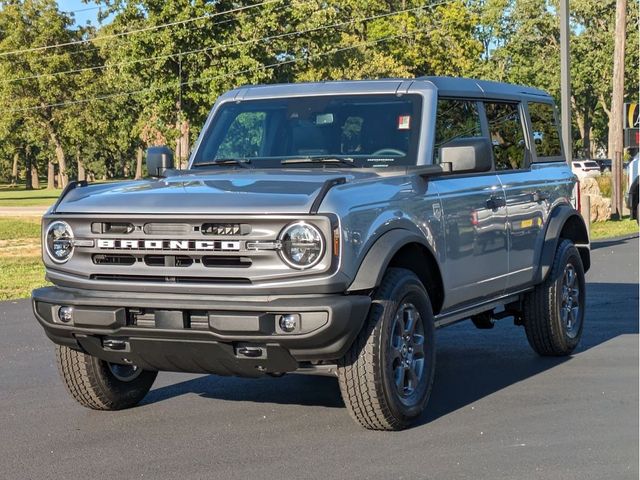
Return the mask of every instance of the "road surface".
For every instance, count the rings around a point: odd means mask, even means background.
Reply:
[[[583,341],[571,359],[538,358],[529,348],[522,329],[505,320],[492,330],[482,331],[465,322],[438,332],[437,378],[428,411],[417,427],[398,433],[365,432],[351,420],[340,399],[337,383],[333,378],[294,375],[256,380],[162,373],[141,407],[121,412],[94,412],[77,405],[67,394],[55,370],[53,348],[32,317],[28,300],[0,303],[0,478],[13,479],[244,479],[506,479],[638,480],[638,238],[594,244],[592,271],[588,275],[588,310]]]

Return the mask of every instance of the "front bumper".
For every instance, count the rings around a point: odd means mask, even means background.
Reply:
[[[118,295],[68,290],[54,287],[33,290],[32,301],[35,316],[53,342],[73,348],[113,363],[133,363],[144,369],[249,376],[296,370],[301,362],[335,360],[343,356],[361,329],[372,301],[368,296],[333,295],[280,297],[198,297],[174,296],[163,298],[156,295],[122,292]],[[297,315],[297,328],[289,334],[279,328],[279,317],[284,314]],[[57,315],[61,306],[73,307],[72,321],[64,324]]]

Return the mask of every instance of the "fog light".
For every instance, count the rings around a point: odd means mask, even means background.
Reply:
[[[279,325],[282,331],[289,333],[297,329],[298,325],[299,315],[293,314],[285,314],[280,317],[279,321]]]
[[[64,323],[68,323],[72,321],[73,317],[73,307],[67,306],[63,306],[59,308],[58,313],[58,317],[60,321]]]

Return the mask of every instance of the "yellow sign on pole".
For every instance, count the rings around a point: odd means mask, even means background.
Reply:
[[[640,111],[638,103],[625,103],[625,124],[624,128],[636,128],[640,127],[640,120],[639,113]]]

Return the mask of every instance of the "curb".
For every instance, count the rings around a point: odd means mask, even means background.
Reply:
[[[619,241],[629,240],[640,237],[640,233],[633,233],[615,237],[600,238],[596,240],[594,240],[590,241],[591,245],[596,245],[601,243],[605,243]]]

